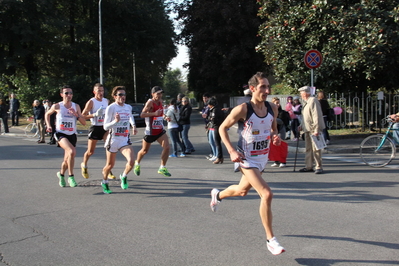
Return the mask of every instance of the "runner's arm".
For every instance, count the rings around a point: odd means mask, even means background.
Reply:
[[[234,162],[242,162],[243,157],[244,159],[244,154],[238,152],[232,144],[229,137],[228,130],[230,128],[240,120],[245,120],[247,111],[247,107],[245,103],[235,107],[220,126],[219,129],[219,133],[224,144],[225,144],[226,148],[230,155],[231,160]]]

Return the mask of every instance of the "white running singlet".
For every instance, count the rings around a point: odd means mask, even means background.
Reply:
[[[56,119],[56,131],[67,135],[72,135],[77,133],[76,128],[77,117],[69,113],[69,110],[65,107],[63,102],[59,102],[60,110],[61,111],[57,112]],[[73,108],[76,112],[76,104],[72,102],[72,104],[71,108]]]
[[[109,130],[109,134],[105,143],[104,147],[108,149],[111,152],[117,152],[121,148],[128,145],[131,145],[130,138],[130,125],[135,126],[135,122],[132,113],[132,107],[125,103],[122,107],[116,103],[113,103],[107,107],[105,111],[104,128],[106,131]],[[116,112],[120,117],[120,121],[116,123],[114,121]]]
[[[247,104],[247,115],[248,119],[244,121],[244,125],[243,129],[240,133],[239,137],[240,139],[238,149],[241,152],[246,156],[244,162],[239,164],[240,167],[247,168],[252,168],[256,167],[262,172],[268,161],[269,147],[270,147],[272,123],[274,118],[271,112],[270,114],[271,108],[268,104],[268,112],[265,117],[259,117],[254,111],[251,104]]]
[[[98,109],[102,108],[104,113],[103,114],[102,116],[101,116],[90,118],[91,124],[93,126],[103,126],[104,121],[105,109],[107,108],[108,104],[108,99],[104,98],[103,97],[102,101],[99,101],[94,97],[90,99],[93,103],[93,107],[92,108],[89,112],[89,114],[93,114],[97,112]]]

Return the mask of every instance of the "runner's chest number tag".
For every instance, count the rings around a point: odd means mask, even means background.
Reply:
[[[163,117],[155,117],[153,121],[152,127],[154,128],[152,129],[162,129],[163,127]]]

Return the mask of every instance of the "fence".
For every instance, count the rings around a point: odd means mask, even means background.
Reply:
[[[387,128],[388,124],[385,119],[387,115],[398,113],[399,111],[399,94],[384,94],[380,92],[371,94],[361,93],[333,93],[326,95],[331,108],[338,106],[342,108],[342,114],[336,115],[334,120],[327,123],[327,128],[332,129],[359,128],[359,130],[375,130],[378,128]],[[230,97],[230,107],[235,106],[244,101],[249,99],[245,97]],[[284,109],[288,95],[269,95],[268,98],[269,102],[274,97],[279,97],[281,105]]]

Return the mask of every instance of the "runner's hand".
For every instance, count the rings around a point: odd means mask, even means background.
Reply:
[[[234,162],[242,163],[245,158],[244,154],[240,152],[236,151],[232,151],[230,154],[231,161]]]

